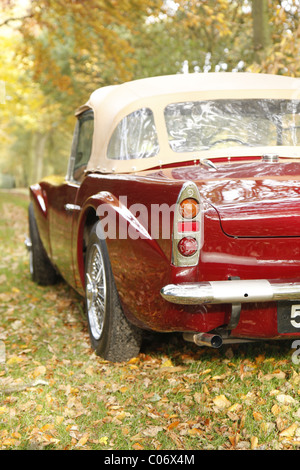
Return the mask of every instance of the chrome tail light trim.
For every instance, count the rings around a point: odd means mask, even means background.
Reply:
[[[173,229],[172,238],[172,265],[180,267],[186,267],[195,266],[198,264],[199,260],[200,251],[203,245],[203,209],[200,194],[198,188],[194,182],[188,181],[183,185],[178,197],[175,208]],[[197,222],[199,229],[196,231],[189,231],[179,232],[178,227],[178,223],[188,221],[181,214],[179,209],[180,207],[180,203],[187,198],[193,198],[198,202],[200,209],[197,215],[189,221]],[[198,245],[198,249],[196,253],[189,257],[181,255],[177,247],[180,240],[184,237],[190,237],[188,236],[194,237],[197,241]]]

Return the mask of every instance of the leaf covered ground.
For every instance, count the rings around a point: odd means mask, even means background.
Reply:
[[[0,284],[0,449],[39,449],[134,450],[267,449],[300,449],[300,384],[299,355],[291,341],[224,346],[219,350],[198,348],[175,335],[160,335],[147,338],[139,356],[126,363],[112,364],[96,356],[90,348],[82,299],[63,283],[50,287],[40,287],[31,282],[24,240],[27,233],[27,195],[1,192],[0,197],[0,235],[1,239]]]

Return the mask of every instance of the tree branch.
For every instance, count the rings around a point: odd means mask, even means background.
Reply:
[[[7,19],[1,23],[0,22],[0,27],[7,25],[10,22],[15,21],[19,21],[29,18],[33,16],[32,14],[28,14],[30,15],[21,16],[23,17],[9,18]]]

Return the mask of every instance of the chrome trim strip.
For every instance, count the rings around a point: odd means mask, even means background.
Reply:
[[[81,206],[74,204],[68,203],[64,205],[65,210],[69,212],[75,211],[79,211],[81,210]]]
[[[27,236],[24,242],[26,248],[28,252],[32,251],[32,243],[30,238],[28,237]]]
[[[300,300],[300,282],[281,282],[265,280],[230,280],[226,281],[216,281],[196,283],[178,284],[172,284],[165,286],[161,289],[161,294],[164,299],[172,303],[179,304],[193,305],[205,303],[214,304],[265,302],[281,300]]]

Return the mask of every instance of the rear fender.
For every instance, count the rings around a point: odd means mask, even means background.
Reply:
[[[106,240],[109,253],[113,252],[120,257],[123,253],[118,253],[119,248],[117,247],[118,241],[128,239],[133,244],[138,238],[150,249],[165,260],[169,266],[169,261],[157,242],[151,236],[139,219],[128,208],[125,204],[111,193],[107,191],[103,191],[90,197],[82,207],[81,214],[78,225],[77,238],[77,253],[78,265],[82,286],[85,286],[84,275],[84,251],[86,240],[86,229],[91,227],[96,221],[101,220],[103,232]]]

